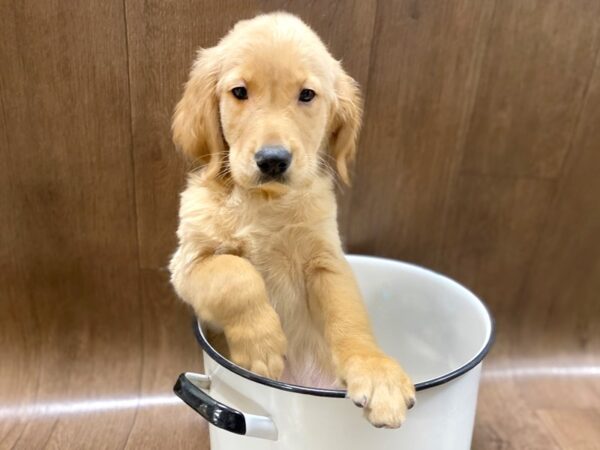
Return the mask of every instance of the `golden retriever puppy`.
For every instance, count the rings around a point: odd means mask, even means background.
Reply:
[[[180,298],[192,305],[199,318],[224,335],[231,361],[265,377],[280,378],[286,365],[287,379],[299,383],[325,385],[336,380],[346,386],[349,398],[364,409],[366,418],[376,426],[399,427],[416,395],[409,377],[394,360],[385,355],[375,342],[354,276],[344,257],[338,232],[333,170],[348,183],[348,166],[354,157],[361,118],[361,102],[358,86],[327,50],[316,34],[298,18],[286,13],[274,13],[239,22],[215,47],[200,50],[173,117],[174,144],[200,166],[189,174],[187,187],[181,196],[179,246],[170,263],[171,280]]]

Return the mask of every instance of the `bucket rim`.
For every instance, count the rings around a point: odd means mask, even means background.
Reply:
[[[477,354],[467,362],[458,368],[436,377],[415,384],[415,391],[421,391],[445,384],[465,374],[480,364],[490,351],[495,339],[496,331],[495,320],[486,304],[477,296],[461,284],[442,274],[418,265],[392,259],[361,255],[346,255],[351,259],[376,260],[397,263],[421,271],[428,272],[444,279],[471,293],[474,299],[480,303],[489,321],[489,332],[485,343]],[[303,386],[279,381],[260,376],[237,365],[220,354],[208,341],[204,334],[199,320],[195,319],[193,325],[196,339],[203,350],[219,365],[240,376],[254,382],[280,390],[295,393],[320,397],[343,398],[347,397],[347,391],[342,389],[329,389]]]

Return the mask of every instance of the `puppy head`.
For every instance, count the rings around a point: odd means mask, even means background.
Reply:
[[[172,125],[175,144],[192,160],[206,164],[206,176],[221,180],[232,179],[235,184],[247,189],[294,189],[306,185],[333,161],[342,180],[349,184],[348,166],[354,158],[362,111],[360,94],[356,82],[344,72],[339,62],[333,58],[315,33],[299,19],[286,13],[274,13],[238,23],[215,47],[201,50],[194,64],[182,98],[176,108]]]

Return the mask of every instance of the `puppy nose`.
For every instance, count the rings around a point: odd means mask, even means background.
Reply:
[[[255,160],[257,165],[262,173],[270,177],[276,177],[284,173],[289,168],[292,157],[291,153],[285,148],[281,146],[264,146],[255,155]]]

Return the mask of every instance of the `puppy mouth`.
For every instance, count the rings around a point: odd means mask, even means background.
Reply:
[[[289,182],[289,178],[284,174],[274,176],[261,174],[262,175],[259,175],[257,184],[260,186],[272,183],[282,184],[286,184]]]
[[[273,176],[263,175],[262,174],[257,177],[257,180],[254,186],[251,190],[259,193],[267,198],[275,198],[284,195],[289,191],[291,187],[289,182],[289,178],[284,175]]]

